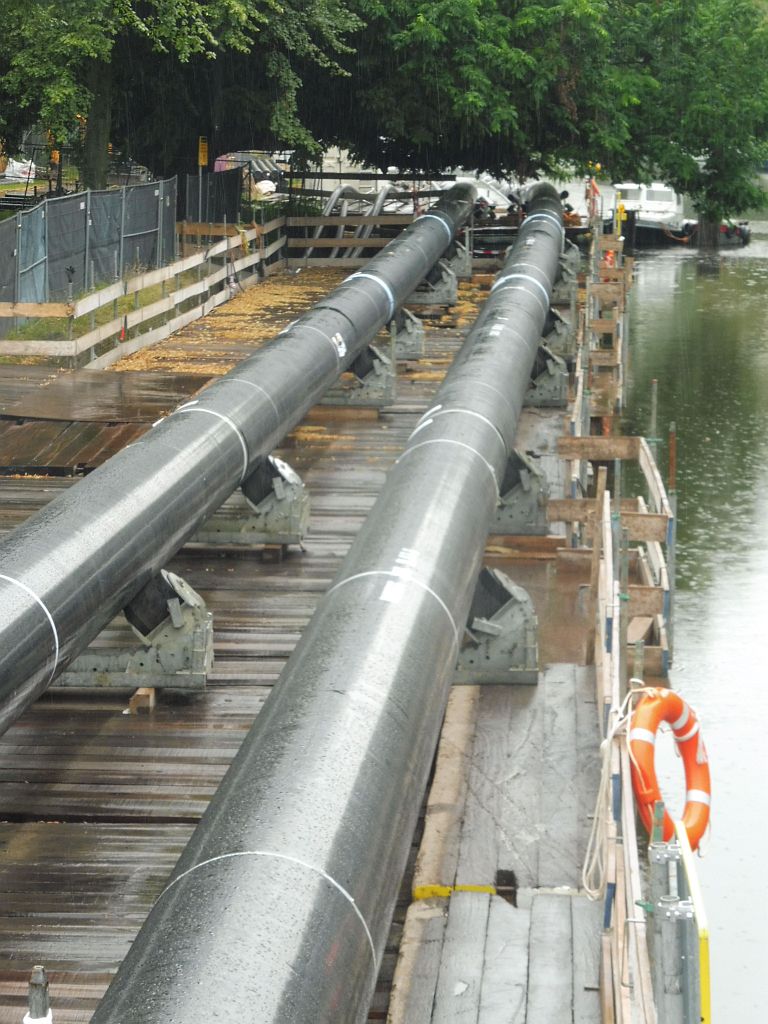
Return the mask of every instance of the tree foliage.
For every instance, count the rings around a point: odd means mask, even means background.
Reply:
[[[0,43],[0,90],[33,120],[38,120],[58,139],[71,138],[79,116],[87,113],[89,128],[109,129],[111,105],[122,112],[134,74],[146,81],[146,68],[153,68],[157,74],[151,108],[163,112],[164,97],[158,88],[176,75],[183,80],[191,71],[205,81],[222,54],[248,56],[263,80],[271,84],[271,104],[266,123],[287,145],[307,144],[312,141],[298,117],[296,97],[301,83],[294,64],[335,69],[335,56],[345,50],[344,37],[359,26],[358,18],[339,0],[187,0],[68,0],[54,4],[51,0],[8,0],[7,23],[10,27]],[[20,118],[0,118],[0,132],[12,138],[18,134]],[[190,134],[207,134],[176,109]],[[119,90],[111,90],[113,76],[118,79]],[[98,140],[105,153],[107,136]],[[183,87],[172,92],[183,99]]]
[[[615,4],[622,31],[614,34],[619,43],[618,59],[623,67],[638,69],[636,102],[628,108],[626,147],[608,155],[609,163],[620,177],[662,178],[681,192],[688,194],[703,217],[717,220],[728,214],[762,206],[766,198],[756,181],[756,168],[766,159],[768,134],[768,25],[763,4],[748,0],[666,0],[665,4],[627,2]]]
[[[128,0],[68,0],[64,3],[49,0],[6,0],[4,34],[1,46],[5,59],[2,88],[18,105],[36,115],[57,138],[67,138],[77,114],[88,109],[91,98],[87,85],[87,68],[91,61],[110,63],[117,38],[130,32],[151,42],[154,50],[173,53],[182,62],[197,53],[211,55],[228,46],[246,50],[266,18],[271,3],[256,5],[238,0],[214,0],[208,4],[195,0],[150,0],[141,4]]]
[[[507,3],[502,0],[394,0],[361,0],[360,13],[366,24],[354,40],[355,56],[346,64],[351,76],[332,85],[331,91],[310,90],[307,99],[309,120],[317,134],[348,143],[356,154],[373,163],[390,163],[409,170],[437,169],[457,165],[524,174],[570,159],[581,159],[595,129],[609,132],[614,115],[605,103],[602,88],[608,56],[608,39],[602,20],[604,4],[582,0],[545,0],[535,3]]]
[[[691,195],[703,215],[716,217],[762,201],[753,179],[768,130],[768,30],[761,0],[248,0],[20,0],[6,0],[7,30],[0,43],[0,132],[13,140],[22,124],[37,120],[61,139],[74,132],[76,114],[86,111],[94,152],[104,154],[107,131],[121,149],[162,173],[185,169],[194,159],[196,135],[209,135],[214,152],[253,147],[292,148],[307,156],[324,144],[339,143],[370,164],[424,172],[461,166],[523,176],[599,161],[617,178],[660,178]]]

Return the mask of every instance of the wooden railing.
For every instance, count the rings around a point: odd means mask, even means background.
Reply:
[[[392,235],[414,220],[413,214],[380,214],[374,215],[316,216],[287,217],[286,226],[289,235],[286,245],[288,266],[329,266],[335,250],[338,250],[338,259],[346,266],[353,268],[364,265],[372,252],[384,247],[391,241]],[[356,233],[363,226],[370,226],[374,229],[396,229],[384,237],[376,235],[361,237]],[[321,231],[329,228],[334,229],[335,237],[320,237]],[[315,250],[323,255],[312,255]],[[368,257],[362,254],[367,251]]]
[[[274,268],[273,258],[283,249],[286,240],[283,232],[268,245],[265,240],[269,234],[283,227],[285,218],[277,218],[267,224],[240,229],[223,227],[224,238],[165,267],[139,273],[70,302],[42,303],[0,303],[0,317],[39,319],[40,333],[44,334],[46,318],[67,319],[69,337],[53,339],[0,339],[0,356],[38,356],[68,359],[94,367],[105,367],[124,356],[160,340],[206,314],[229,298],[234,288],[244,288],[269,274]],[[75,337],[75,322],[84,317],[91,317],[91,329]],[[160,287],[161,296],[141,304],[141,294]],[[97,312],[111,306],[111,315],[107,321],[96,326]],[[131,295],[136,299],[135,309],[119,309],[120,302]],[[164,317],[163,322],[139,334],[141,327]],[[199,225],[208,235],[215,233],[215,225]],[[183,281],[196,273],[196,279]]]
[[[605,789],[605,806],[596,809],[608,822],[605,852],[606,885],[601,977],[601,998],[604,1024],[656,1024],[657,1019],[647,939],[647,923],[639,858],[627,739],[623,732],[609,738],[611,785]],[[621,708],[626,688],[621,655],[622,637],[623,595],[614,569],[616,556],[611,497],[609,491],[603,491],[594,538],[594,549],[599,560],[595,657],[598,701],[604,735],[610,734]]]

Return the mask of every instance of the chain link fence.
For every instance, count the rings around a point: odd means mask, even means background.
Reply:
[[[177,182],[175,178],[105,191],[88,191],[46,200],[37,206],[0,223],[0,302],[40,303],[65,300],[120,278],[126,271],[160,267],[173,262],[176,257],[176,227]]]

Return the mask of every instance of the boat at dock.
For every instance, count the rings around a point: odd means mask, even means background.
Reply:
[[[616,195],[614,217],[621,220],[621,231],[626,235],[630,246],[644,247],[687,244],[696,244],[698,232],[698,220],[685,215],[683,198],[669,186],[661,182],[646,184],[635,182],[620,182],[613,185]],[[750,243],[751,233],[748,221],[725,221],[720,225],[719,246],[744,246]]]

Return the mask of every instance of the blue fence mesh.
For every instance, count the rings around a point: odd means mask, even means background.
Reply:
[[[163,266],[175,260],[176,178],[101,192],[85,192],[47,200],[32,209],[0,223],[0,301],[33,302],[59,301],[71,295],[76,296],[96,286],[114,281],[128,271]]]

